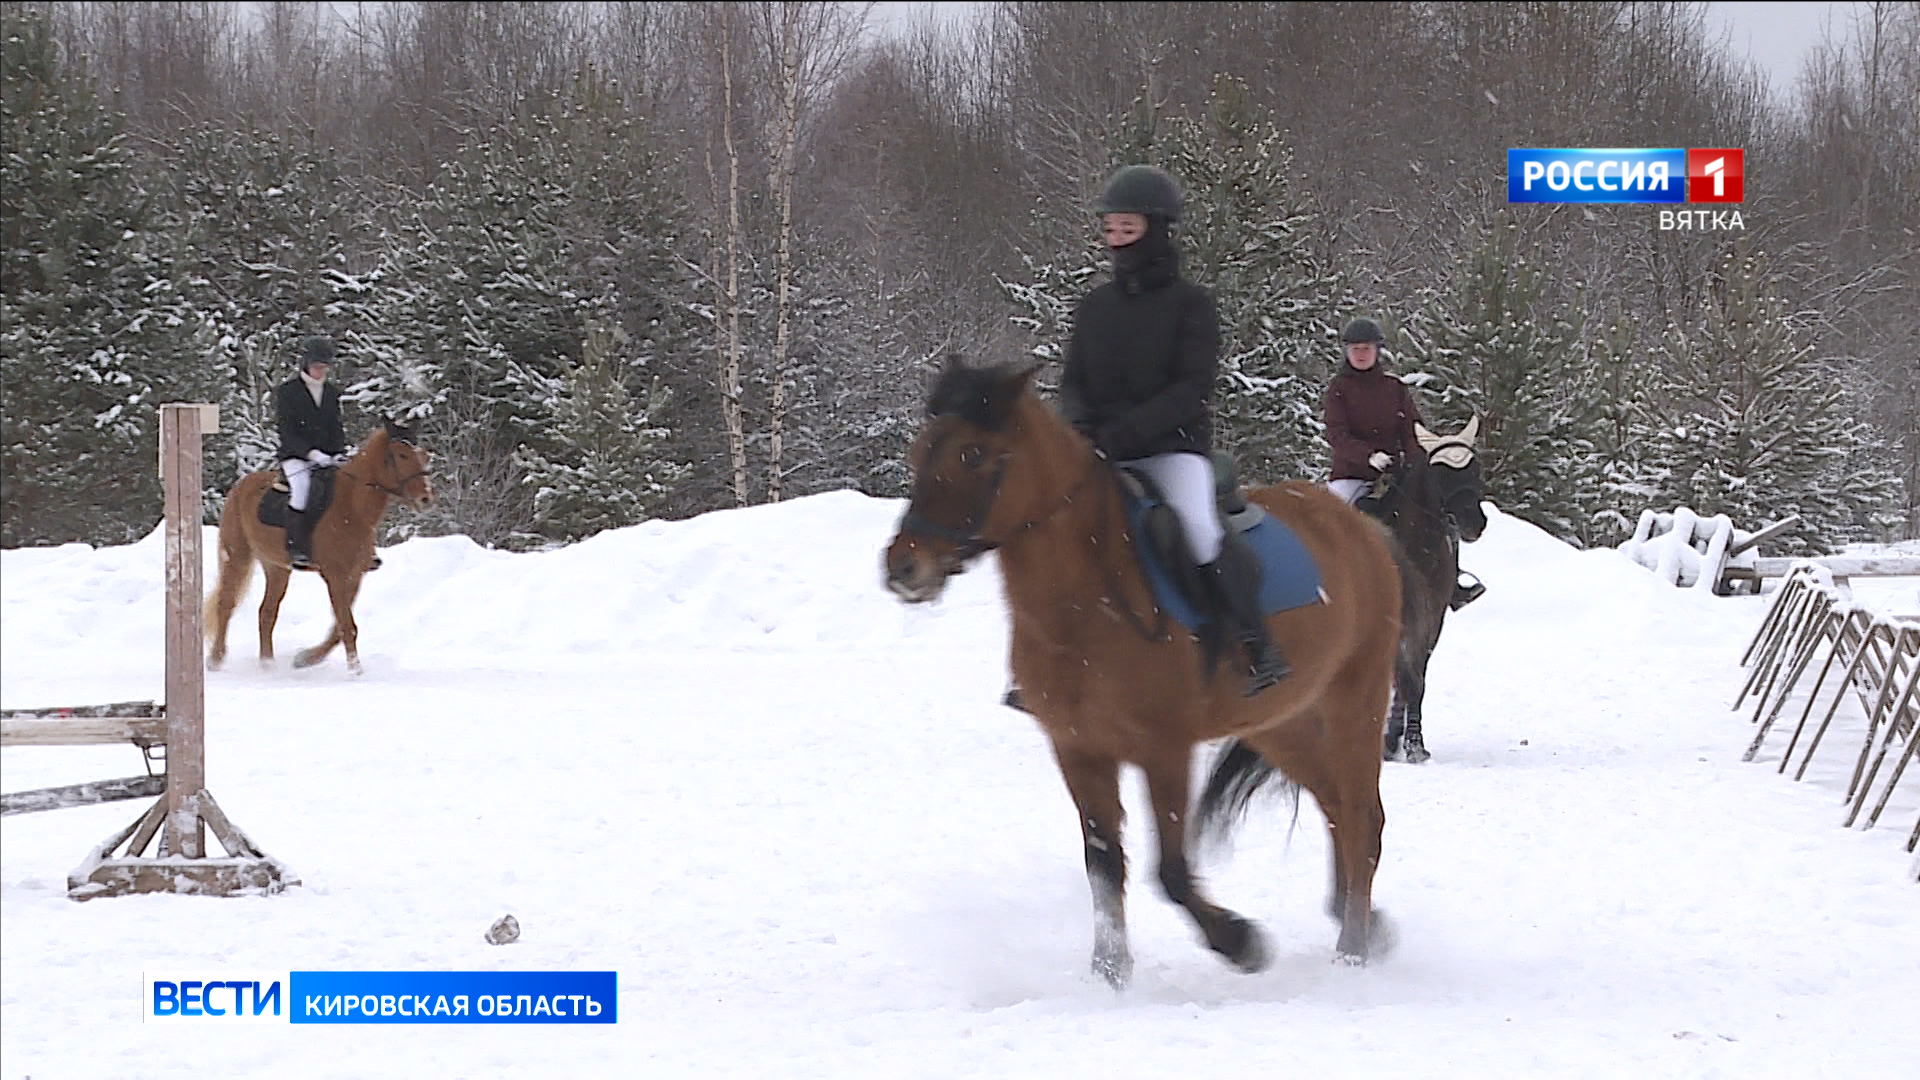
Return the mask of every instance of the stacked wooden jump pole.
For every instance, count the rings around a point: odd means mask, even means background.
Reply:
[[[1804,736],[1807,740],[1794,779],[1801,780],[1850,691],[1866,717],[1866,732],[1847,787],[1845,827],[1871,828],[1880,818],[1920,746],[1920,621],[1886,617],[1852,604],[1827,567],[1810,561],[1792,567],[1766,616],[1740,660],[1750,673],[1732,708],[1739,709],[1750,696],[1755,699],[1752,721],[1759,725],[1743,760],[1752,761],[1792,698],[1796,697],[1817,659],[1821,662],[1777,770],[1784,774]],[[1820,721],[1810,734],[1806,730],[1832,674],[1840,673]],[[1920,847],[1919,819],[1905,843],[1909,853]],[[1870,811],[1860,818],[1884,772],[1885,778]],[[1920,881],[1920,858],[1913,866],[1916,881]]]
[[[6,711],[0,718],[0,745],[136,745],[148,756],[149,776],[4,795],[7,815],[156,795],[161,798],[130,825],[93,849],[68,878],[69,896],[77,900],[142,893],[218,895],[269,894],[299,883],[291,872],[263,852],[224,813],[206,787],[204,751],[204,637],[202,609],[201,438],[217,428],[217,414],[211,405],[169,404],[160,408],[160,458],[165,514],[166,588],[165,705],[133,701],[111,705]],[[150,774],[155,750],[164,746],[165,777]],[[210,829],[225,852],[224,858],[211,856],[205,839]]]

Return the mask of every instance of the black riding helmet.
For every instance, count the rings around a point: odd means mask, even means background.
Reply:
[[[1093,207],[1095,214],[1136,213],[1171,224],[1179,220],[1182,204],[1179,188],[1171,176],[1161,169],[1147,165],[1131,165],[1120,169],[1110,177]]]
[[[303,373],[313,364],[318,363],[334,364],[337,350],[331,338],[321,335],[305,337],[301,342],[296,354],[296,368]]]
[[[1384,342],[1384,335],[1379,324],[1370,318],[1359,317],[1351,320],[1343,328],[1340,339],[1343,344],[1364,343],[1373,343],[1378,344]]]

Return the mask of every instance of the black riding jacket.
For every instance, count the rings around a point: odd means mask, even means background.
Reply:
[[[304,381],[297,375],[278,387],[276,393],[276,416],[280,440],[277,452],[277,460],[304,459],[311,450],[317,449],[330,454],[344,453],[347,443],[343,424],[339,389],[331,383],[324,383],[321,401],[317,406]]]
[[[1170,452],[1212,453],[1210,404],[1218,367],[1219,331],[1215,302],[1209,290],[1180,277],[1178,256],[1157,222],[1132,248],[1146,247],[1142,252],[1116,251],[1115,279],[1092,290],[1077,307],[1065,359],[1059,403],[1066,418],[1116,460],[1132,460]],[[1126,261],[1143,261],[1144,265],[1128,268]]]

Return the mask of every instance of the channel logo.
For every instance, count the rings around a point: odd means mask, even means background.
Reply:
[[[1744,151],[1740,149],[1691,149],[1687,151],[1688,203],[1741,203],[1744,199]]]
[[[288,1022],[287,973],[225,973],[193,975],[174,973],[162,979],[149,973],[143,974],[143,1021],[197,1021],[218,1026],[260,1021],[284,1024]]]
[[[296,971],[278,974],[217,974],[205,977],[143,975],[143,1020],[217,1025],[258,1021],[299,1024],[612,1024],[617,1022],[617,971],[524,972],[484,972]]]
[[[1744,151],[1739,149],[1509,149],[1508,153],[1508,203],[1583,204],[1639,204],[1740,203],[1744,197]]]

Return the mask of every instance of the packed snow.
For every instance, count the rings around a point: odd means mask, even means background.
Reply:
[[[1842,829],[1841,795],[1862,728],[1837,730],[1803,783],[1776,774],[1784,732],[1747,765],[1748,716],[1728,710],[1744,674],[1737,660],[1771,600],[1673,588],[1616,550],[1577,551],[1500,512],[1462,558],[1489,592],[1449,621],[1432,667],[1426,726],[1431,764],[1385,766],[1386,845],[1374,896],[1398,923],[1399,949],[1363,969],[1332,964],[1336,927],[1322,914],[1328,847],[1316,807],[1259,802],[1231,854],[1201,861],[1215,898],[1266,925],[1276,962],[1243,976],[1206,951],[1182,913],[1158,897],[1138,777],[1127,786],[1135,983],[1118,994],[1086,971],[1093,925],[1075,814],[1033,721],[1001,707],[1007,628],[991,559],[928,608],[902,606],[880,586],[880,558],[901,504],[839,493],[619,530],[550,553],[502,554],[460,538],[416,539],[388,550],[357,604],[365,675],[349,677],[341,658],[298,672],[286,660],[325,633],[329,617],[319,580],[296,579],[279,626],[277,669],[254,664],[258,578],[234,621],[229,664],[206,681],[208,785],[229,816],[303,881],[278,897],[66,899],[65,873],[142,809],[137,801],[6,818],[0,830],[4,1077],[959,1076],[1897,1076],[1920,1060],[1920,1031],[1894,1018],[1920,995],[1920,897],[1903,844],[1920,808],[1915,769],[1876,829]],[[575,1028],[227,1026],[182,1033],[141,1024],[143,971],[618,970],[619,1023]],[[0,558],[6,708],[163,697],[162,536],[127,547],[7,550]],[[2,755],[6,791],[140,773],[133,747],[25,748]],[[1859,599],[1920,615],[1915,580],[1855,581]],[[509,912],[522,928],[516,944],[488,945],[487,929]]]

